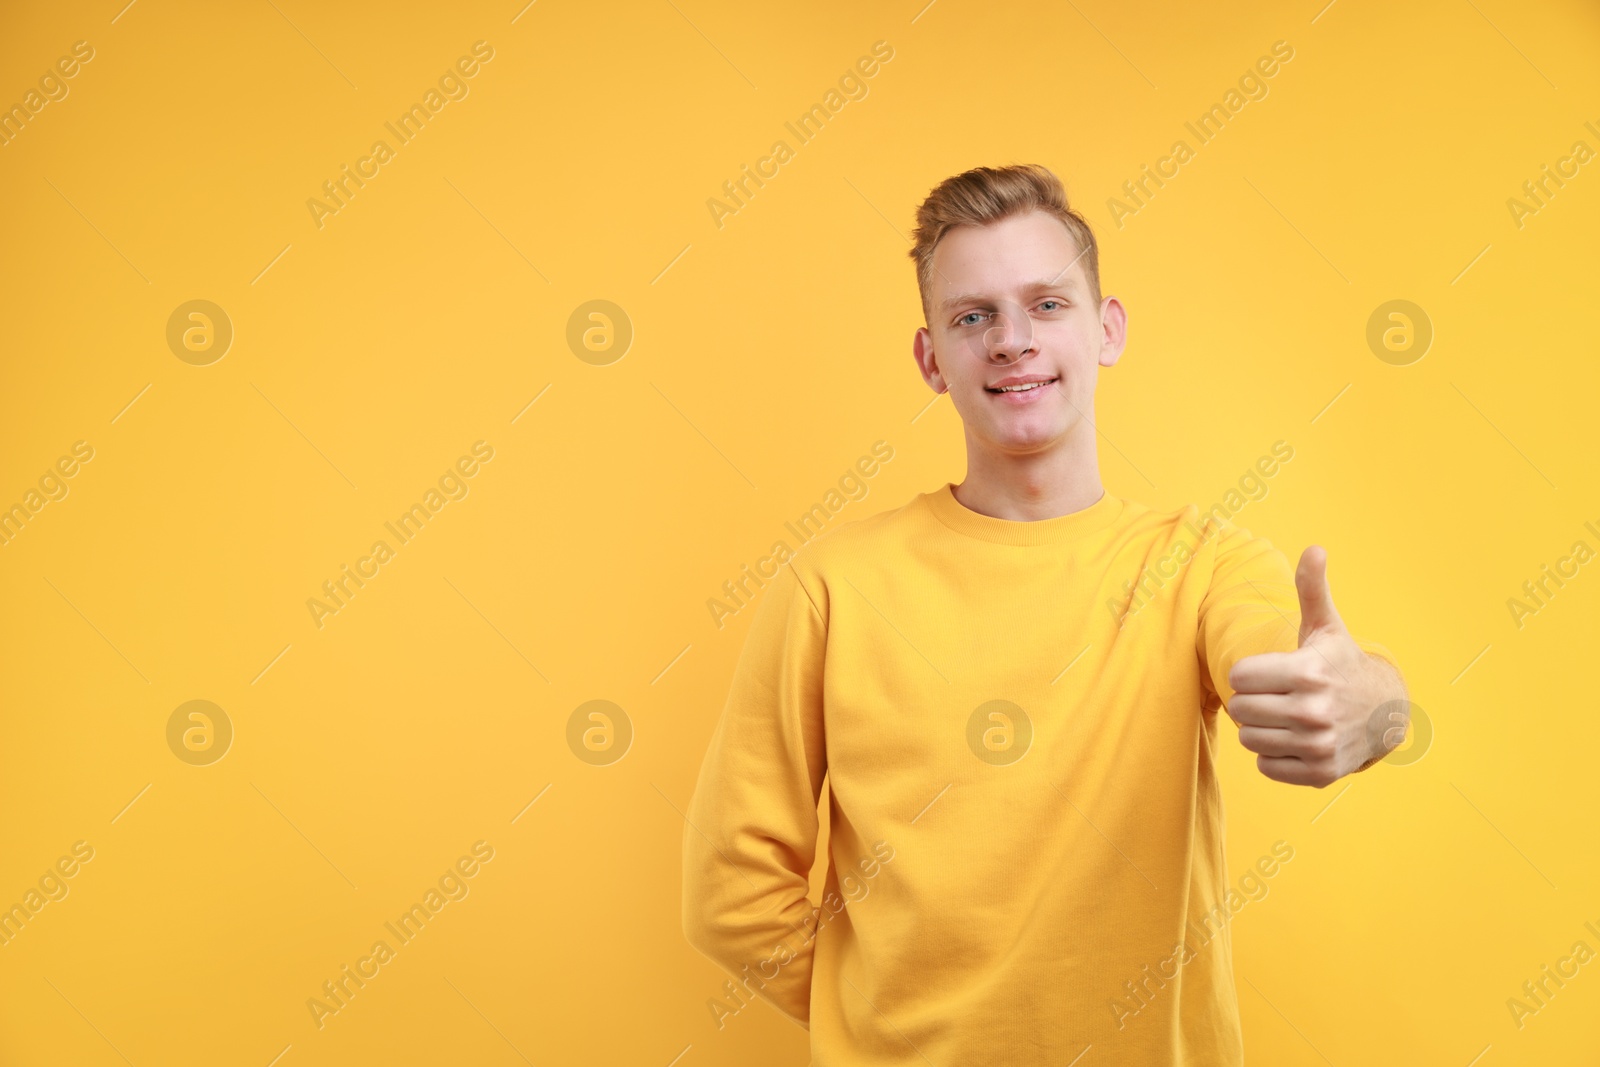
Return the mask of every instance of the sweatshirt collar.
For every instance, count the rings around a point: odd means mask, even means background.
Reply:
[[[935,515],[949,528],[964,535],[994,543],[1016,546],[1037,546],[1069,543],[1107,527],[1122,513],[1123,500],[1107,492],[1086,508],[1065,515],[1039,520],[1008,520],[973,511],[954,497],[954,483],[946,482],[941,488],[923,495]]]

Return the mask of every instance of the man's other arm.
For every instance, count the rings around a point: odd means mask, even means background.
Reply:
[[[1209,683],[1240,728],[1240,743],[1258,755],[1258,770],[1277,781],[1321,787],[1375,764],[1402,741],[1409,707],[1404,679],[1395,657],[1384,646],[1351,636],[1334,607],[1326,576],[1326,551],[1316,546],[1309,547],[1292,573],[1285,556],[1267,541],[1229,523],[1219,536],[1212,584],[1202,603],[1197,649]]]
[[[728,695],[701,767],[683,830],[683,928],[689,942],[735,977],[743,995],[759,994],[807,1030],[816,913],[808,898],[809,874],[815,855],[818,830],[817,805],[826,768],[822,702],[826,622],[791,564],[786,564],[761,596]]]

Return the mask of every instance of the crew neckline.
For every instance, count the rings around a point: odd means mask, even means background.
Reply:
[[[1017,546],[1036,546],[1068,543],[1100,530],[1111,524],[1122,511],[1124,501],[1105,490],[1094,504],[1069,514],[1038,520],[1009,520],[976,512],[960,502],[954,495],[954,483],[946,482],[941,488],[923,495],[937,518],[957,533],[993,543]]]

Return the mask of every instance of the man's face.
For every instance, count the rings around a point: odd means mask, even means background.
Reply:
[[[965,425],[969,448],[1019,455],[1046,451],[1074,433],[1092,435],[1093,395],[1099,366],[1113,366],[1124,347],[1126,315],[1115,296],[1094,304],[1080,253],[1064,224],[1044,212],[1030,212],[983,226],[960,226],[948,232],[935,249],[927,324],[914,337],[914,354],[925,381],[938,392],[948,392]],[[1046,383],[1021,391],[1001,391],[998,387],[1042,380]]]

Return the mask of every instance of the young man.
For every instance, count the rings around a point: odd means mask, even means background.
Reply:
[[[1218,711],[1225,708],[1262,773],[1280,782],[1321,787],[1379,760],[1405,736],[1380,709],[1407,696],[1392,656],[1347,632],[1330,598],[1322,548],[1307,548],[1293,576],[1282,552],[1231,521],[1225,506],[1160,513],[1102,489],[1092,408],[1099,367],[1113,367],[1125,345],[1126,309],[1100,292],[1096,239],[1048,169],[1018,166],[969,170],[938,185],[919,208],[914,250],[926,323],[912,349],[924,381],[950,398],[965,427],[968,475],[883,514],[842,524],[804,546],[763,589],[731,689],[701,769],[684,828],[684,929],[691,942],[735,977],[711,1009],[720,1019],[760,996],[810,1031],[813,1067],[1007,1065],[1123,1064],[1241,1065],[1243,1057],[1228,921],[1244,899],[1229,887],[1218,771]],[[830,858],[821,908],[807,899],[824,774],[830,779]],[[1262,856],[1263,876],[1286,856]]]

